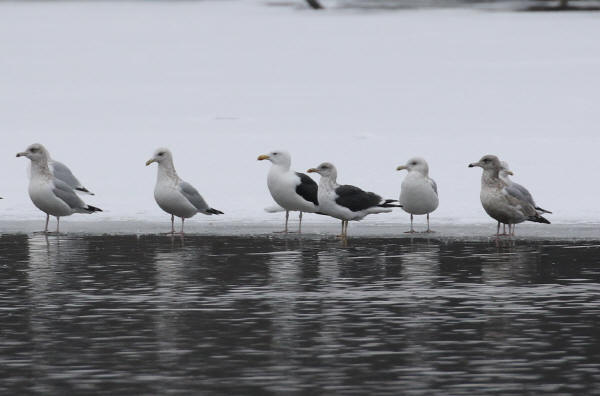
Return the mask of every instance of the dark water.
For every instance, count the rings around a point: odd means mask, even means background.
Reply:
[[[72,395],[77,394],[358,394],[409,394],[480,395],[515,394],[600,394],[600,247],[590,242],[519,242],[499,247],[489,242],[356,238],[345,248],[337,240],[254,237],[186,237],[185,241],[157,236],[50,236],[4,235],[0,239],[0,394]]]

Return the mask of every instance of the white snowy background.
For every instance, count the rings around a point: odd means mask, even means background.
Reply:
[[[555,212],[548,218],[557,223],[599,222],[600,118],[600,14],[587,12],[539,13],[458,9],[359,12],[354,10],[313,11],[302,7],[276,7],[257,0],[189,2],[0,2],[0,180],[0,220],[43,219],[27,195],[26,159],[14,157],[33,141],[45,144],[54,158],[66,163],[96,196],[85,200],[106,210],[98,216],[75,215],[68,221],[127,220],[167,221],[167,215],[156,206],[153,196],[156,169],[143,165],[159,145],[172,149],[179,175],[197,187],[211,205],[227,213],[210,221],[241,222],[282,221],[281,214],[266,214],[262,208],[273,204],[265,184],[269,164],[255,158],[276,148],[290,150],[295,170],[303,171],[327,160],[338,166],[340,183],[354,184],[389,198],[397,198],[403,174],[394,169],[413,155],[425,156],[440,189],[440,207],[432,216],[433,222],[477,223],[490,221],[479,204],[480,169],[467,169],[467,164],[490,152],[509,162],[518,181],[530,189],[539,205]],[[407,222],[408,215],[401,211],[365,218],[365,222]],[[324,217],[306,216],[305,221],[324,222]]]

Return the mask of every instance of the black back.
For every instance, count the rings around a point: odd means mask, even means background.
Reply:
[[[301,182],[296,188],[296,193],[306,200],[315,204],[318,205],[318,186],[316,182],[311,178],[305,174],[296,172],[294,173],[300,178]]]
[[[357,187],[349,185],[343,185],[338,187],[335,191],[338,196],[335,201],[339,205],[347,208],[354,212],[360,211],[372,207],[377,206],[381,203],[382,199],[379,195],[371,192],[366,192]]]

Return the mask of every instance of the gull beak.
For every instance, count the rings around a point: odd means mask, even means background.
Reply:
[[[318,170],[314,168],[311,168],[307,170],[307,173],[318,173]]]
[[[400,165],[402,166],[399,166],[395,169],[398,171],[404,170],[408,168],[404,165]]]
[[[145,163],[146,165],[147,166],[153,163],[154,162],[155,162],[157,161],[153,158],[149,160]]]
[[[261,155],[259,156],[258,156],[257,160],[266,160],[271,158],[267,155]]]
[[[479,162],[474,162],[476,163],[471,163],[467,166],[470,168],[480,166]]]
[[[506,174],[513,176],[514,176],[514,173],[513,172],[509,170],[510,171],[506,171]]]
[[[16,154],[16,158],[17,157],[25,156],[27,154],[24,152],[20,152]]]

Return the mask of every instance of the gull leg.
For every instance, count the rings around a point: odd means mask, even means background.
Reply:
[[[512,232],[510,228],[509,226],[509,231],[511,236],[515,236],[515,232],[516,224],[513,224],[512,227]]]
[[[498,222],[497,227],[497,231],[496,236],[500,236],[500,222]]]
[[[410,217],[411,222],[410,229],[409,231],[405,232],[406,233],[413,233],[415,232],[413,226],[413,214],[411,214]]]
[[[425,232],[430,233],[435,232],[430,229],[430,221],[429,214],[427,214],[427,231]]]
[[[185,234],[184,233],[184,222],[185,220],[182,216],[181,221],[182,219],[181,226],[181,235]]]
[[[506,224],[503,223],[503,235],[506,235]],[[510,231],[510,224],[509,226],[509,233]]]
[[[341,231],[340,235],[338,235],[339,238],[343,238],[344,230],[344,220],[341,220]]]
[[[46,233],[48,232],[49,218],[50,217],[49,214],[47,214],[46,219],[44,232]]]
[[[285,225],[285,229],[282,231],[276,231],[273,233],[288,233],[288,226],[289,216],[289,212],[290,211],[286,210]]]
[[[301,233],[302,221],[303,212],[301,211],[300,210],[299,217],[299,226],[298,231],[299,235]]]
[[[288,227],[289,215],[289,211],[286,211],[286,215],[285,228],[284,232],[287,233],[288,231]]]
[[[174,216],[172,213],[171,217],[172,229],[171,234],[174,234],[175,233],[174,226]]]
[[[345,220],[344,238],[347,238],[347,236],[349,221],[347,220]]]
[[[57,217],[57,224],[56,233],[59,234],[59,233],[60,217]]]

